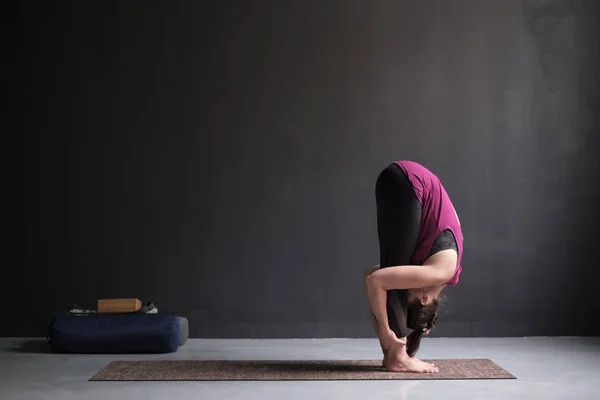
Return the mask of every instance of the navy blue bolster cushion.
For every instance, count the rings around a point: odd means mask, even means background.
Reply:
[[[82,315],[60,314],[55,317],[49,329],[48,339],[54,353],[110,354],[172,353],[177,351],[179,342],[180,330],[180,324],[177,316],[170,314],[157,314],[133,313],[131,314],[99,315]]]

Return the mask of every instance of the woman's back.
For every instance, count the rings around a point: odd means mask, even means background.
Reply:
[[[445,189],[437,176],[425,167],[415,162],[405,160],[396,162],[406,174],[421,205],[422,209],[421,228],[419,237],[412,262],[417,265],[423,264],[429,256],[432,245],[436,237],[445,230],[450,230],[455,238],[458,251],[457,265],[455,274],[446,284],[451,285],[456,285],[462,268],[461,261],[463,250],[463,237],[459,219],[454,207]]]

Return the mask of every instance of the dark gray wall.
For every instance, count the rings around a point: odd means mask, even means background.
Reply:
[[[600,101],[599,91],[598,8],[595,1],[377,1],[47,2],[23,7],[15,27],[22,49],[18,125],[23,147],[17,195],[17,268],[10,268],[0,334],[6,336],[43,335],[51,316],[71,302],[94,308],[96,297],[133,296],[156,302],[160,310],[190,317],[192,337],[372,337],[362,286],[362,271],[378,262],[373,188],[378,172],[394,159],[413,159],[426,165],[441,177],[461,217],[465,237],[464,272],[459,286],[446,290],[448,298],[436,332],[437,336],[600,335],[600,302],[594,294],[600,276],[597,258]]]

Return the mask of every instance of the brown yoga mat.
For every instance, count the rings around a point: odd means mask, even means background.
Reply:
[[[392,373],[385,371],[381,366],[381,360],[295,360],[291,361],[275,360],[254,360],[250,361],[232,360],[217,361],[213,360],[114,361],[90,379],[92,381],[227,381],[322,380],[412,380],[487,379],[516,379],[514,376],[490,360],[486,359],[448,359],[444,360],[429,360],[439,367],[439,372],[434,374]]]

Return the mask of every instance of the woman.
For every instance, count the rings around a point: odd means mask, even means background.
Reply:
[[[436,324],[438,299],[444,287],[456,285],[459,279],[463,246],[463,238],[459,219],[447,193],[438,178],[426,168],[412,161],[400,161],[391,164],[379,174],[376,185],[377,219],[380,248],[380,265],[366,271],[366,291],[372,314],[372,320],[384,354],[383,365],[390,372],[420,372],[427,373],[438,372],[437,367],[413,357],[419,346],[422,335],[427,334]],[[407,336],[407,328],[413,329],[412,333]]]

